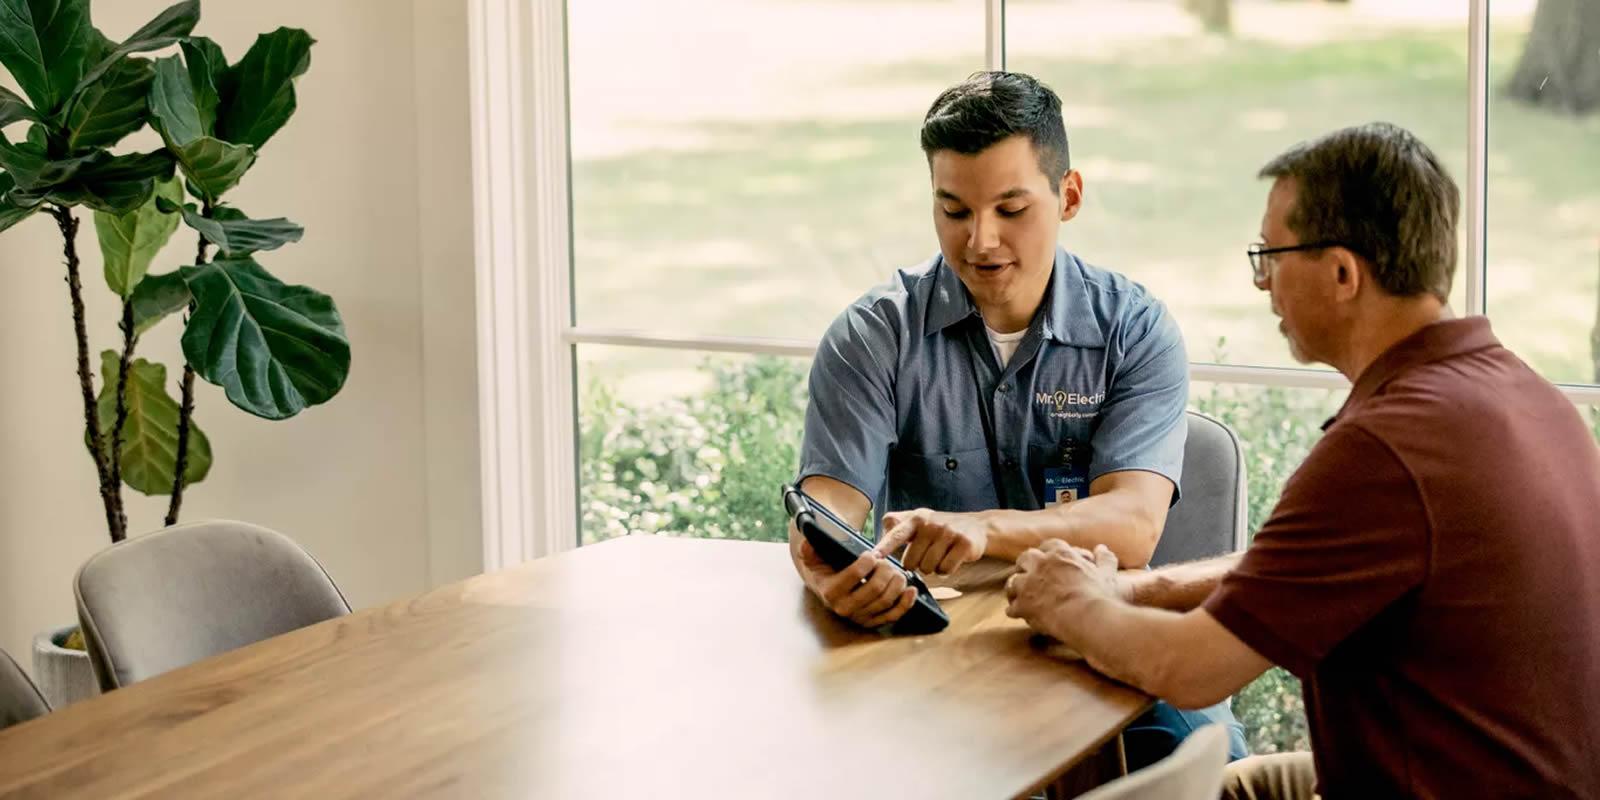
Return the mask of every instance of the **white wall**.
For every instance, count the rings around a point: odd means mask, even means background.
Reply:
[[[223,517],[252,521],[288,533],[321,560],[357,607],[379,603],[481,570],[465,0],[277,0],[205,0],[199,32],[216,39],[235,61],[258,34],[281,26],[304,27],[317,39],[310,72],[299,81],[299,113],[264,149],[256,167],[230,199],[255,216],[287,216],[307,227],[304,242],[260,259],[285,282],[310,284],[334,297],[344,317],[354,352],[350,379],[336,399],[290,420],[267,423],[231,407],[218,388],[198,381],[196,422],[209,434],[217,460],[208,479],[186,492],[183,520]],[[92,463],[85,450],[60,236],[42,215],[0,236],[0,610],[0,644],[25,663],[32,633],[74,620],[70,581],[79,563],[108,542]],[[116,346],[116,307],[103,279],[91,220],[80,236],[92,353]],[[171,0],[102,0],[94,4],[96,24],[112,39],[122,39]],[[182,363],[176,317],[145,335],[138,354],[166,362],[174,384]],[[166,501],[126,491],[131,531],[159,527]],[[165,272],[194,254],[193,234],[182,228],[153,270]]]

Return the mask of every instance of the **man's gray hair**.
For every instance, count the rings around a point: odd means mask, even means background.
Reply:
[[[1342,129],[1296,146],[1269,162],[1258,174],[1263,178],[1293,178],[1297,187],[1296,198],[1286,223],[1304,244],[1317,241],[1336,242],[1369,261],[1375,281],[1389,294],[1404,297],[1431,294],[1447,302],[1456,268],[1460,203],[1459,189],[1432,151],[1409,131],[1392,124],[1379,122]]]

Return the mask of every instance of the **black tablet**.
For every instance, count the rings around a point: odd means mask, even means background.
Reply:
[[[875,546],[822,504],[798,488],[785,485],[783,489],[783,501],[787,512],[799,530],[824,562],[834,570],[843,570]],[[907,569],[892,555],[885,559],[906,576],[908,585],[916,589],[918,596],[912,608],[888,628],[891,633],[916,635],[936,633],[948,625],[948,617],[917,573]]]

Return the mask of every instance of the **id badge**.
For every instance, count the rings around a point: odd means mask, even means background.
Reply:
[[[1069,440],[1063,447],[1057,462],[1043,468],[1043,500],[1046,508],[1081,499],[1089,495],[1088,460],[1075,441]]]

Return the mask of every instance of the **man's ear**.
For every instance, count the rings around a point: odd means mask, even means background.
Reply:
[[[1356,297],[1369,277],[1361,259],[1347,249],[1340,247],[1335,247],[1328,250],[1328,257],[1332,259],[1335,273],[1334,298],[1339,301],[1347,301]]]
[[[1060,220],[1064,222],[1071,220],[1076,216],[1082,206],[1084,189],[1081,174],[1076,170],[1069,170],[1061,178],[1058,188],[1058,195],[1061,207]]]

